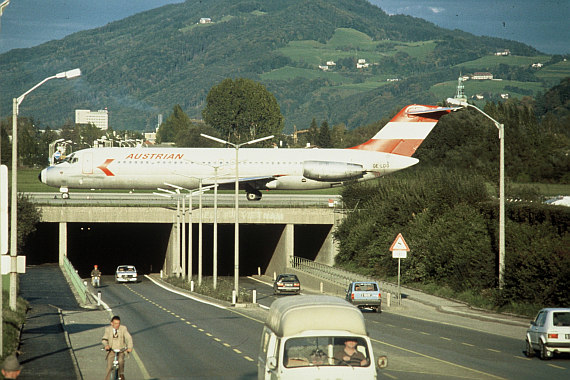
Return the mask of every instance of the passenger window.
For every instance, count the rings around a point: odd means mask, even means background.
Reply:
[[[540,327],[544,326],[545,321],[546,317],[546,312],[540,312],[538,316],[537,315],[536,325]]]

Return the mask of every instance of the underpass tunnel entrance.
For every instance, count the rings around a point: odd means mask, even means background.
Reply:
[[[294,255],[303,258],[314,261],[316,260],[323,247],[328,236],[333,226],[331,225],[294,225]]]
[[[239,271],[241,276],[256,274],[258,266],[264,271],[275,251],[285,225],[240,224],[239,235]],[[218,223],[218,276],[234,276],[234,253],[235,231],[234,224],[222,224]],[[203,251],[202,255],[203,263],[202,272],[204,276],[212,276],[213,272],[213,224],[203,224]],[[192,273],[196,276],[198,269],[198,251],[199,247],[198,232],[198,225],[194,223],[193,234],[193,266]]]
[[[59,228],[58,223],[38,223],[35,232],[28,236],[26,240],[25,245],[21,254],[26,256],[26,265],[38,265],[46,263],[58,263],[59,251]]]
[[[120,223],[67,223],[67,234],[68,238],[67,249],[68,258],[82,277],[88,276],[96,263],[104,276],[114,274],[117,266],[126,264],[135,266],[140,274],[159,272],[163,265],[172,226],[171,224]]]

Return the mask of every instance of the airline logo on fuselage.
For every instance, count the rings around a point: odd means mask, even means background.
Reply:
[[[140,153],[134,154],[134,153],[126,156],[125,159],[128,160],[180,160],[184,158],[184,154],[179,153],[173,154],[175,153]]]

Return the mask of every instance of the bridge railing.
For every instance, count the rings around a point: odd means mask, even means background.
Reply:
[[[65,272],[66,276],[73,286],[84,304],[87,300],[87,289],[85,285],[73,266],[67,257],[63,257],[62,270]]]
[[[344,287],[347,288],[350,283],[354,281],[375,281],[379,283],[381,290],[392,293],[396,292],[396,285],[384,281],[380,281],[368,276],[355,273],[342,269],[319,263],[301,257],[293,256],[290,260],[290,266],[295,269]]]

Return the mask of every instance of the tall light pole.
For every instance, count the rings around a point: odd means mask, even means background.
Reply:
[[[235,144],[225,140],[210,136],[202,133],[201,136],[223,144],[232,145],[235,149],[236,154],[235,159],[235,194],[234,198],[235,204],[235,226],[234,249],[234,289],[236,293],[236,297],[239,293],[239,204],[238,200],[239,186],[239,148],[245,145],[249,145],[270,139],[274,137],[273,135],[260,138],[239,144]]]
[[[504,128],[504,124],[500,123],[479,108],[469,103],[464,99],[448,98],[446,102],[450,105],[460,106],[466,108],[471,108],[476,110],[494,123],[499,132],[500,148],[500,164],[499,193],[500,210],[499,215],[499,288],[502,289],[504,284],[505,260],[505,198],[504,189],[505,185],[504,174],[504,141],[505,135]]]
[[[27,95],[51,79],[71,79],[81,75],[81,70],[78,68],[68,71],[62,72],[46,78],[17,98],[13,98],[13,108],[12,149],[12,176],[11,205],[11,216],[10,253],[11,259],[10,282],[10,308],[16,311],[17,293],[17,242],[17,119],[19,110],[19,106]]]

